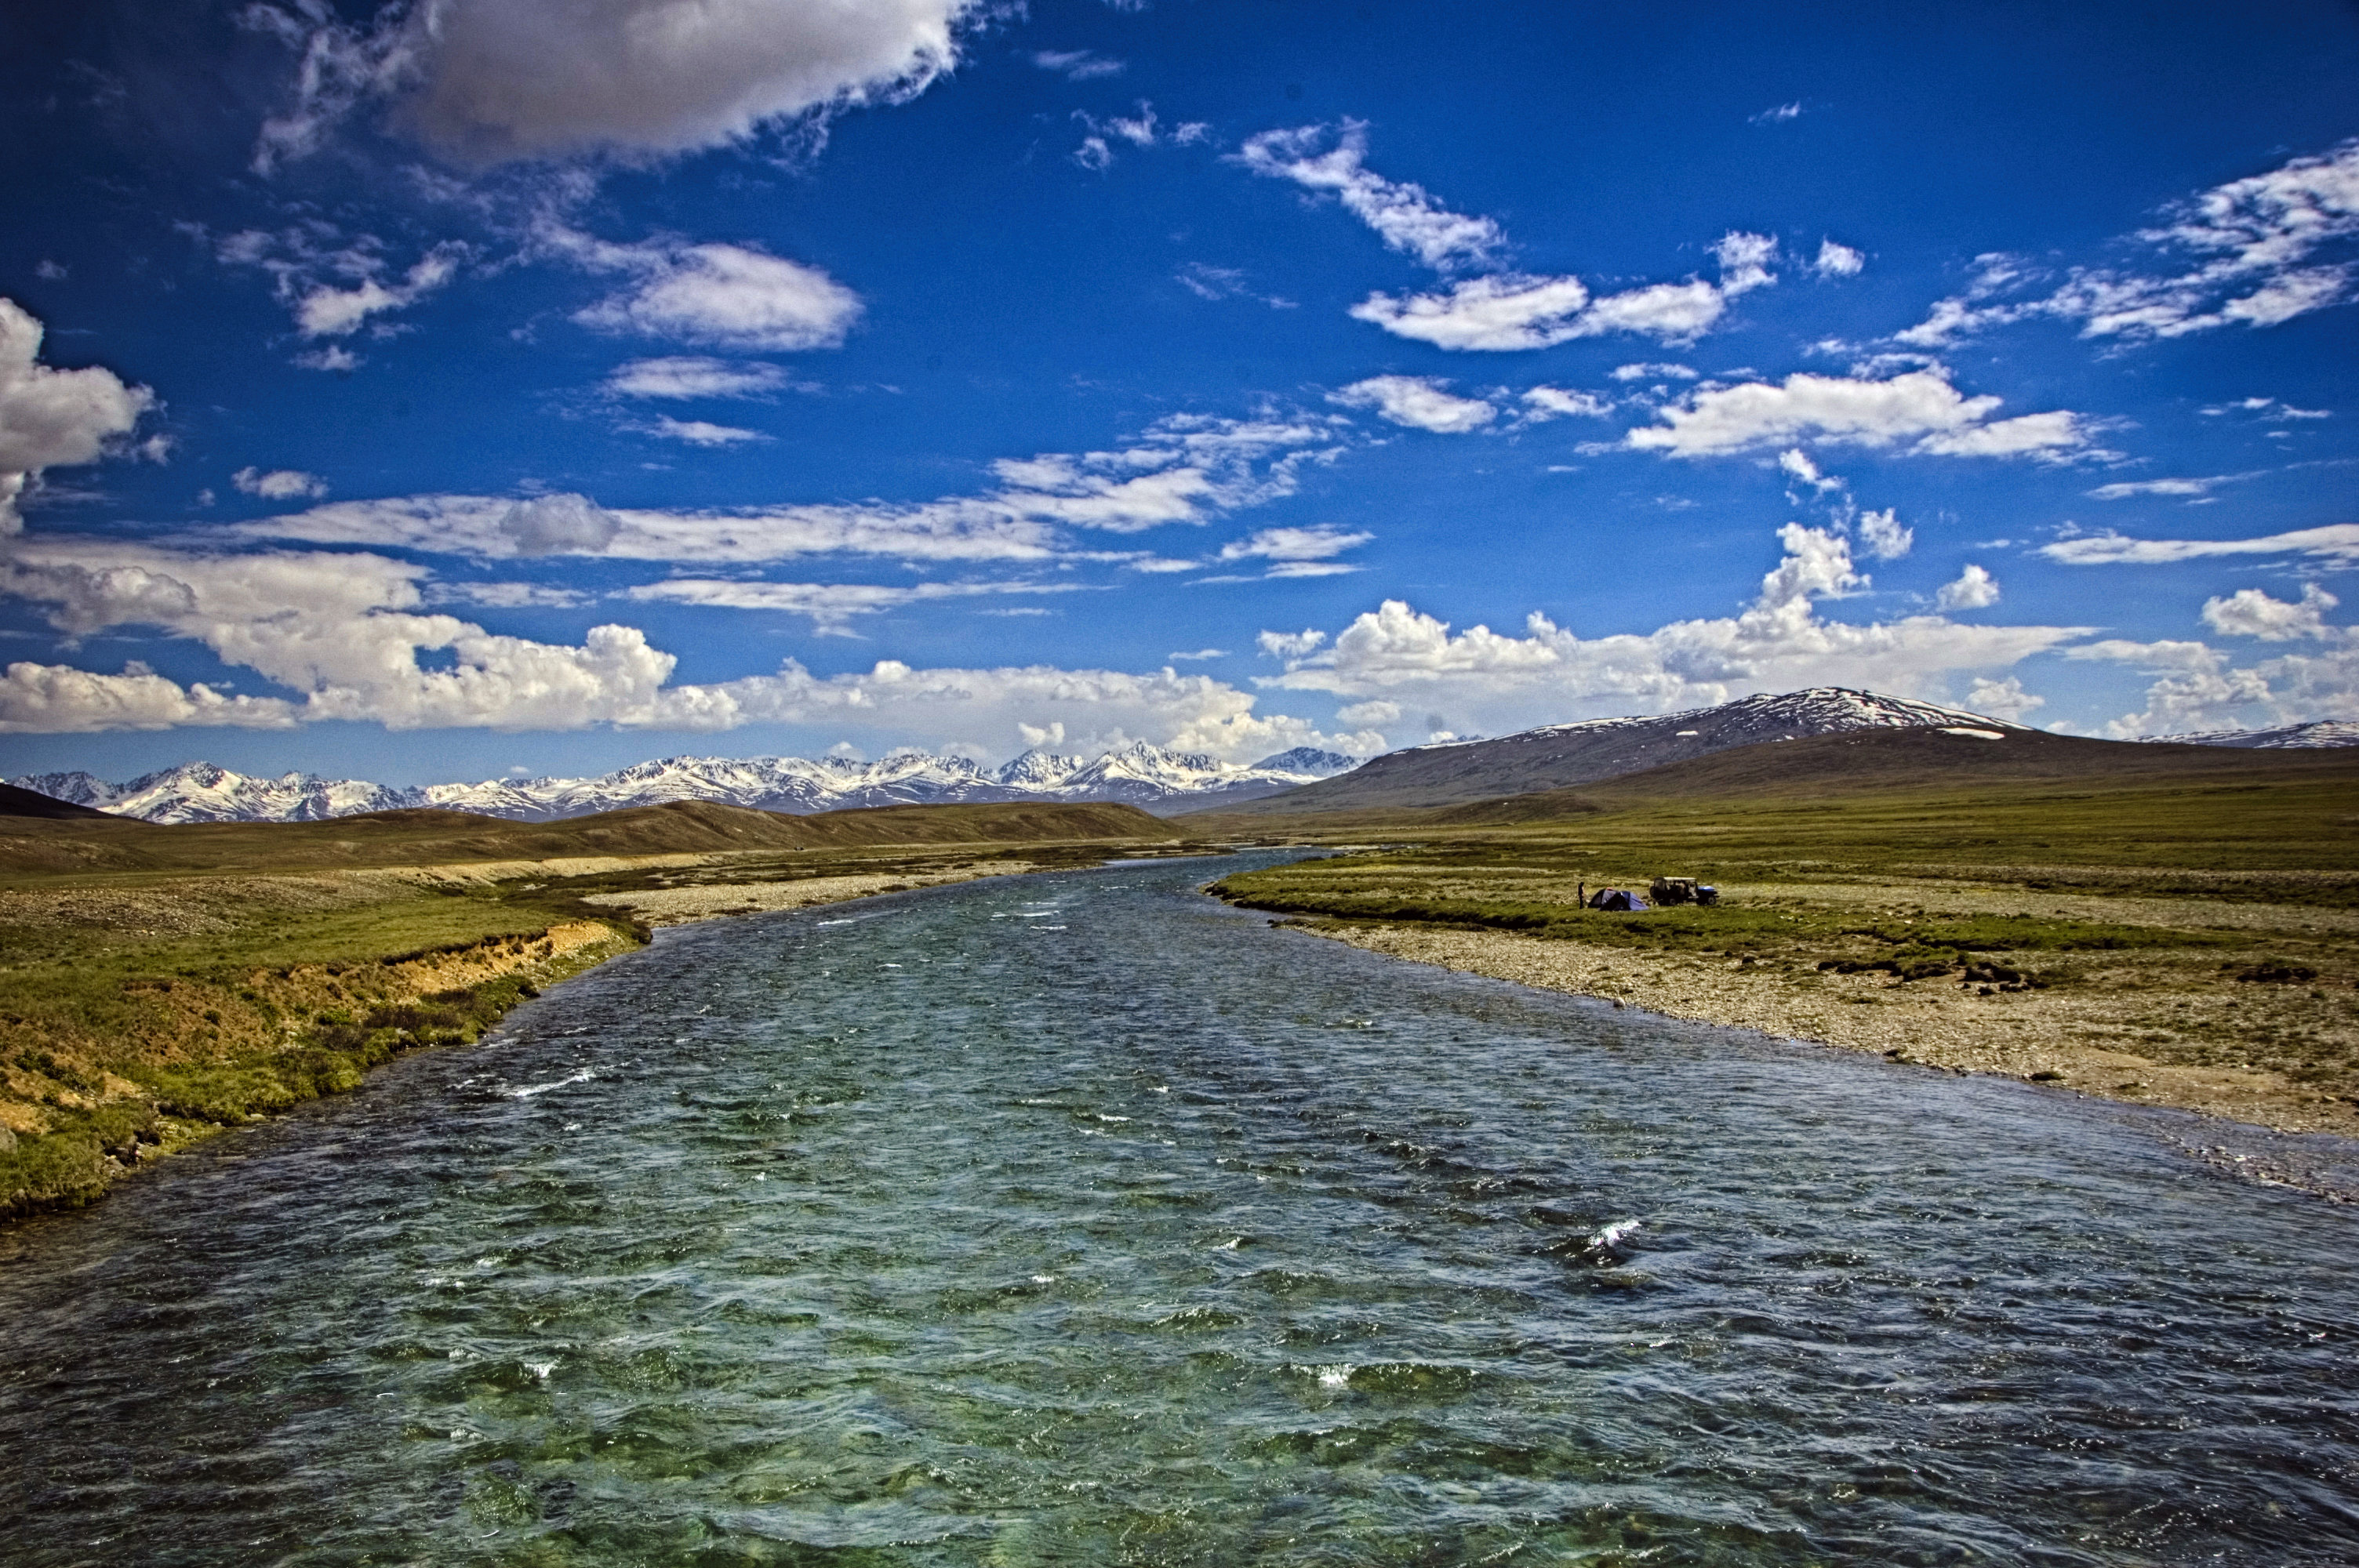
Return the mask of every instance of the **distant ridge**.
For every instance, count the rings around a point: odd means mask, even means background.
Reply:
[[[2359,720],[2328,719],[2274,729],[2208,731],[2146,738],[2154,743],[2176,743],[2256,749],[2312,749],[2359,746]]]
[[[104,818],[111,814],[15,785],[0,784],[0,816],[60,820]]]
[[[2025,727],[1957,708],[1843,687],[1821,687],[1784,694],[1767,694],[1664,716],[1609,718],[1549,726],[1492,740],[1446,742],[1382,755],[1344,774],[1233,807],[1209,805],[1201,808],[1251,818],[1347,811],[1425,809],[1580,785],[1741,747],[1861,730],[1893,729],[1975,730],[1994,733],[2022,732]]]
[[[1034,750],[991,772],[964,758],[901,751],[873,763],[837,759],[671,757],[638,763],[595,778],[501,780],[401,788],[294,772],[273,779],[244,775],[208,762],[190,762],[117,784],[78,772],[25,775],[14,786],[72,805],[158,824],[321,821],[389,810],[442,808],[524,822],[553,821],[646,806],[697,800],[795,816],[892,806],[1006,803],[1123,804],[1168,812],[1180,806],[1240,803],[1349,770],[1354,760],[1334,752],[1299,747],[1245,767],[1139,742],[1093,759]]]

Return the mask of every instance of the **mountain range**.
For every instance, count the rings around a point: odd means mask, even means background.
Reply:
[[[1384,754],[1346,773],[1255,802],[1248,809],[1257,816],[1343,811],[1419,809],[1574,786],[1742,747],[1862,730],[1932,728],[1997,735],[2023,727],[1957,708],[1843,687],[1827,687],[1745,697],[1725,704],[1661,716],[1607,718],[1548,726],[1496,739],[1441,742]]]
[[[1128,804],[1165,816],[1244,807],[1256,816],[1439,807],[1588,784],[1748,746],[1864,730],[1932,730],[1987,737],[2042,733],[1961,708],[1826,686],[1654,717],[1614,717],[1547,726],[1508,736],[1413,747],[1362,762],[1332,752],[1299,747],[1244,767],[1139,742],[1093,759],[1033,750],[992,771],[966,759],[904,750],[872,763],[842,759],[673,757],[640,763],[593,778],[503,780],[399,787],[294,772],[277,778],[250,777],[205,762],[190,762],[115,784],[76,772],[18,776],[9,784],[55,800],[151,822],[317,821],[375,811],[432,807],[532,823],[673,802],[705,801],[799,816],[865,806],[1018,802]],[[2321,720],[2295,727],[2160,737],[2172,744],[2299,751],[2359,745],[2359,721]]]
[[[1127,804],[1158,811],[1240,803],[1328,777],[1355,765],[1349,756],[1307,747],[1278,753],[1246,768],[1140,742],[1093,759],[1032,750],[994,771],[963,758],[901,751],[872,763],[842,759],[673,757],[640,763],[591,779],[543,778],[398,787],[301,773],[255,778],[203,762],[185,763],[115,784],[80,772],[24,775],[12,785],[71,804],[156,823],[323,820],[369,812],[434,807],[529,823],[678,801],[706,801],[794,815],[888,806],[1020,802]]]

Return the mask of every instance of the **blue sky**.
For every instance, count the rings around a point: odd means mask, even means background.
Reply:
[[[190,758],[407,782],[599,770],[662,753],[1096,751],[1140,738],[1246,762],[1304,742],[1356,752],[1832,682],[1932,698],[2075,732],[2130,736],[2359,715],[2351,572],[2359,560],[2359,16],[2348,5],[1679,7],[1170,0],[980,6],[951,0],[449,0],[387,6],[124,1],[0,17],[0,768],[129,774]]]

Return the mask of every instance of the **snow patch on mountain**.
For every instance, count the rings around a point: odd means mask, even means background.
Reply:
[[[2205,731],[2145,738],[2155,743],[2176,743],[2263,749],[2315,749],[2359,746],[2359,720],[2327,719],[2273,729]]]

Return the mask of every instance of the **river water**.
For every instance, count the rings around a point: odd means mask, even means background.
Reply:
[[[996,881],[680,931],[549,993],[480,1046],[414,1055],[355,1093],[188,1153],[94,1210],[28,1227],[0,1275],[0,1560],[9,1563],[590,1564],[2354,1563],[2359,1550],[2359,1250],[2349,1208],[2218,1173],[2176,1147],[2190,1120],[1638,1014],[1385,960],[1218,906],[1194,886],[1256,856]]]

